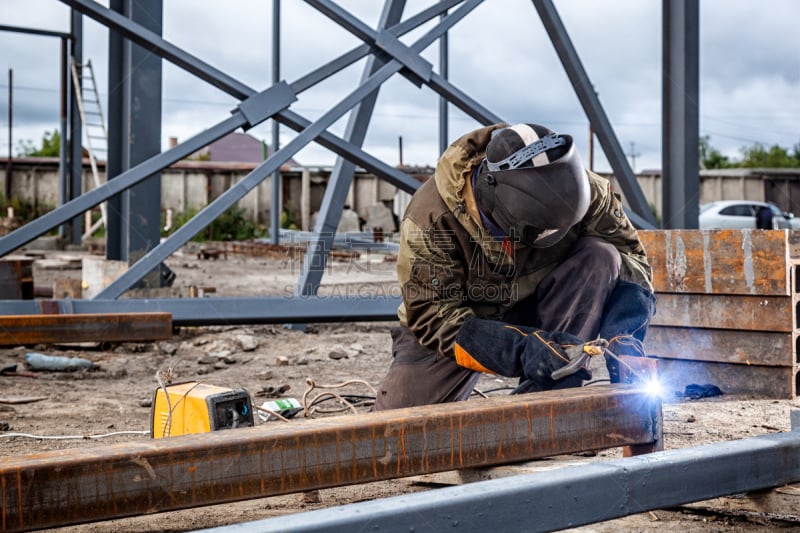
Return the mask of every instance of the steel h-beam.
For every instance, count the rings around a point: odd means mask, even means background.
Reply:
[[[77,100],[80,87],[76,88],[71,84],[67,84],[70,93],[68,117],[69,123],[69,135],[67,140],[68,146],[67,153],[69,169],[66,182],[62,184],[62,201],[67,202],[81,197],[83,182],[82,126],[79,113]],[[82,61],[83,51],[83,27],[81,14],[72,10],[71,15],[71,60],[79,65]],[[65,226],[67,240],[74,244],[80,243],[82,232],[82,218],[77,216],[70,220],[69,224]],[[80,75],[80,66],[78,71]]]
[[[0,525],[4,531],[27,530],[185,508],[472,467],[501,464],[566,453],[641,444],[657,446],[661,441],[661,403],[641,391],[625,385],[603,386],[509,396],[336,417],[174,437],[143,443],[120,444],[86,450],[63,450],[32,455],[0,458]]]
[[[662,116],[663,129],[662,170],[662,190],[663,202],[662,211],[663,227],[669,229],[698,229],[699,205],[700,201],[699,186],[699,0],[662,0],[663,43]]]
[[[161,152],[162,69],[160,57],[147,49],[128,41],[123,44],[123,85],[125,94],[122,117],[122,168],[126,170],[153,157]],[[123,193],[121,202],[122,260],[132,265],[160,243],[160,215],[161,177],[159,173],[155,173]],[[151,0],[147,2],[125,0],[125,15],[157,35],[161,35],[163,14],[162,0]],[[162,287],[162,265],[158,263],[140,278],[146,287]]]

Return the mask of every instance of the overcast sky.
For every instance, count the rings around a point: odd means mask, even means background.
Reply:
[[[730,157],[740,157],[742,147],[758,143],[790,148],[800,142],[800,3],[796,0],[700,0],[700,135],[709,135],[711,144]],[[449,79],[454,85],[508,122],[539,122],[576,138],[588,166],[588,122],[530,0],[487,0],[449,33]],[[661,167],[661,0],[554,0],[621,145],[637,171]],[[165,0],[163,38],[259,91],[271,85],[272,0]],[[13,153],[24,138],[38,144],[44,132],[59,125],[59,39],[0,31],[0,155],[8,154],[8,70],[13,69]],[[395,75],[382,89],[364,148],[392,165],[399,162],[398,138],[403,138],[403,163],[433,166],[438,156],[438,96]],[[290,83],[361,42],[300,0],[282,2],[281,77]],[[181,141],[225,119],[236,104],[236,100],[165,61],[163,70],[163,147],[173,135]],[[0,0],[0,24],[69,32],[69,9],[56,0]],[[363,66],[362,61],[301,95],[291,109],[313,121],[357,86]],[[108,30],[84,16],[84,59],[93,62],[105,110]],[[374,27],[383,3],[376,0],[342,0],[338,3]],[[313,143],[294,158],[304,165],[331,164],[335,156]],[[452,139],[480,125],[451,106],[448,136]],[[249,131],[258,138],[271,142],[271,127],[266,123]],[[414,14],[431,2],[408,0],[406,13]],[[595,169],[608,170],[608,165],[595,143]],[[424,54],[439,72],[437,44]],[[295,132],[281,127],[281,145],[293,138]],[[346,120],[340,120],[331,130],[341,135]],[[420,36],[417,31],[402,40],[408,44]]]

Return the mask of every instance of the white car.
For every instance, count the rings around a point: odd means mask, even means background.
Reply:
[[[779,229],[800,229],[800,220],[795,219],[794,215],[783,211],[774,204],[756,201],[736,200],[729,200],[725,201],[716,201],[700,206],[699,229],[717,229],[728,228],[739,229],[756,228],[756,214],[760,208],[766,206],[772,210],[775,227]]]

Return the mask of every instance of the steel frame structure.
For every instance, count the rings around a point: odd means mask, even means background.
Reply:
[[[84,15],[108,27],[115,36],[143,47],[241,101],[231,116],[175,147],[140,162],[99,187],[68,202],[0,239],[0,258],[65,222],[78,220],[81,213],[105,201],[115,201],[168,166],[239,128],[247,129],[269,119],[297,131],[298,135],[211,203],[167,239],[149,249],[123,274],[91,300],[83,301],[56,301],[61,313],[80,307],[83,313],[102,313],[111,307],[119,311],[123,302],[116,299],[155,269],[195,235],[254,188],[313,140],[339,155],[325,194],[318,221],[309,244],[294,300],[283,298],[234,299],[230,302],[215,298],[213,307],[192,303],[201,313],[186,310],[184,303],[173,299],[124,301],[123,312],[160,310],[174,313],[175,324],[250,322],[302,322],[327,316],[318,309],[338,308],[339,312],[331,319],[340,320],[355,304],[362,319],[395,319],[386,310],[399,304],[399,298],[360,298],[358,302],[337,298],[322,299],[316,296],[346,194],[356,164],[408,193],[416,190],[418,183],[401,171],[368,154],[361,147],[381,84],[398,73],[420,87],[424,85],[483,125],[504,120],[454,86],[420,55],[428,46],[446,37],[448,31],[484,0],[443,0],[401,22],[405,0],[386,0],[380,23],[374,30],[330,0],[305,0],[308,4],[365,42],[290,84],[282,80],[259,92],[190,54],[130,18],[90,0],[60,0],[73,9],[73,26],[78,28]],[[587,74],[551,0],[532,0],[630,205],[629,215],[638,227],[653,228],[656,220],[645,200]],[[313,123],[290,109],[300,93],[365,56],[369,57],[360,85]],[[409,46],[400,41],[401,36],[438,16],[438,23]],[[17,314],[36,312],[36,305],[23,301],[3,301],[0,312]],[[327,130],[332,124],[351,110],[345,136],[340,138]],[[692,17],[692,9],[677,10],[671,28]],[[679,4],[696,9],[697,0],[664,0],[664,5]],[[686,64],[691,63],[692,51],[688,47],[684,56]],[[110,116],[121,112],[119,105],[110,108]],[[694,92],[675,90],[675,98]],[[664,47],[673,46],[665,34]]]

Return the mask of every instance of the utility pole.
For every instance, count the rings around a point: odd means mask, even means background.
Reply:
[[[642,154],[635,152],[635,142],[631,142],[630,144],[631,146],[631,150],[629,154],[628,154],[631,159],[631,167],[633,172],[635,173],[636,169],[636,158],[640,155]]]
[[[8,151],[6,171],[5,182],[5,201],[9,202],[11,198],[12,182],[12,172],[13,168],[12,157],[12,140],[13,102],[13,70],[9,67],[8,76],[9,81],[8,86]]]

